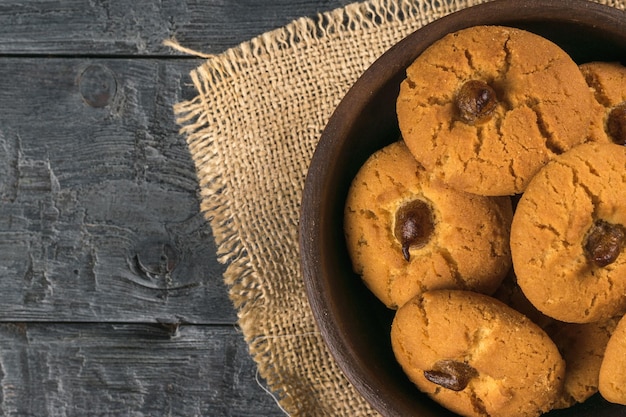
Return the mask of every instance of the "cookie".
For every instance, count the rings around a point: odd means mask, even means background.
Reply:
[[[580,65],[580,69],[587,83],[593,91],[593,109],[590,127],[589,139],[598,142],[612,142],[622,145],[626,145],[626,67],[617,62],[592,62]]]
[[[482,195],[510,195],[523,192],[534,174],[548,161],[586,139],[592,100],[592,94],[577,65],[564,50],[545,38],[523,30],[498,26],[476,26],[447,35],[424,51],[408,68],[397,99],[396,108],[400,130],[412,154],[430,172],[453,188]]]
[[[492,296],[510,307],[523,314],[536,324],[543,329],[549,328],[560,322],[542,313],[528,300],[519,286],[513,269],[511,269],[499,287]]]
[[[577,403],[582,403],[598,392],[600,370],[607,344],[618,322],[617,317],[602,321],[582,324],[570,323],[555,323],[545,330],[559,349],[566,364],[566,372],[564,378],[563,390],[553,408],[567,408]]]
[[[347,246],[355,272],[360,275],[371,291],[389,308],[395,309],[418,293],[431,289],[448,288],[472,289],[479,292],[493,293],[511,266],[509,239],[512,211],[510,197],[490,198],[452,190],[440,184],[432,184],[401,140],[374,153],[363,165],[353,180],[345,204],[344,227]]]
[[[624,359],[626,355],[626,318],[622,318],[619,322],[607,344],[600,370],[599,377],[599,392],[605,399],[611,402],[626,405],[626,362]]]
[[[562,387],[565,364],[556,346],[544,331],[522,314],[491,297],[473,292],[454,290],[439,290],[425,293],[414,298],[398,309],[392,323],[391,340],[394,353],[402,368],[409,378],[419,389],[450,410],[464,416],[517,417],[533,417],[550,410]]]
[[[590,142],[576,147],[549,162],[533,179],[516,207],[511,233],[511,248],[514,268],[519,286],[533,305],[543,313],[560,321],[582,323],[603,320],[622,314],[626,306],[626,258],[624,251],[626,208],[624,197],[626,193],[626,147],[607,143],[603,144]]]
[[[567,408],[577,403],[582,403],[598,391],[598,377],[601,363],[608,340],[617,323],[617,318],[612,318],[604,321],[582,324],[561,322],[545,315],[536,309],[525,296],[517,284],[515,275],[512,273],[507,276],[498,290],[492,296],[510,307],[523,314],[545,331],[554,342],[566,363],[566,370],[563,380],[563,388],[552,408]]]

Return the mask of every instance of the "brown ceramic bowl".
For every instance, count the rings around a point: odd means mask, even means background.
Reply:
[[[369,155],[398,138],[399,134],[395,112],[395,101],[407,67],[425,48],[448,33],[475,25],[496,24],[522,28],[544,36],[561,46],[579,63],[595,60],[625,61],[626,57],[626,15],[623,11],[582,0],[498,0],[469,8],[440,19],[418,30],[390,49],[365,72],[349,91],[332,116],[322,136],[311,163],[303,194],[300,233],[302,264],[307,293],[316,319],[323,337],[339,366],[354,386],[384,416],[444,416],[453,415],[419,392],[405,376],[393,357],[389,335],[393,312],[386,309],[366,288],[358,276],[353,273],[344,241],[342,217],[345,199],[351,180]],[[626,416],[626,407],[609,404],[597,395],[586,402],[569,409],[550,412],[549,416]]]

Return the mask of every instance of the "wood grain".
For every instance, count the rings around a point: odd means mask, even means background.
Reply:
[[[58,324],[15,323],[0,325],[0,415],[7,416],[256,416],[284,416],[272,399],[257,383],[256,367],[248,355],[246,346],[232,327],[181,326],[174,331],[159,326],[118,324]]]
[[[210,0],[164,0],[157,2],[149,0],[128,1],[114,0],[83,1],[79,0],[48,1],[34,0],[11,0],[0,2],[0,54],[13,54],[134,55],[132,56],[171,55],[176,53],[161,44],[164,39],[175,38],[186,47],[207,53],[217,53],[270,30],[280,27],[301,16],[315,17],[318,13],[346,5],[349,0],[278,0],[263,2],[255,0]]]
[[[153,322],[157,319],[173,319],[193,323],[233,323],[234,315],[222,281],[223,268],[216,261],[214,244],[209,225],[199,212],[195,171],[189,152],[173,118],[171,106],[182,98],[187,72],[199,62],[186,60],[109,60],[0,58],[0,72],[11,76],[1,78],[0,145],[0,272],[4,278],[0,301],[0,319],[48,321],[88,321]],[[89,68],[107,72],[116,85],[115,92],[104,107],[93,107],[86,103],[80,89]]]
[[[284,416],[283,412],[256,381],[256,369],[236,322],[237,318],[222,278],[225,266],[218,263],[211,230],[199,207],[197,176],[187,146],[172,115],[173,104],[196,96],[188,72],[203,62],[165,47],[162,40],[172,38],[190,49],[215,54],[302,16],[310,16],[348,4],[349,0],[277,0],[265,3],[255,0],[136,0],[6,0],[0,4],[0,248],[0,416]]]

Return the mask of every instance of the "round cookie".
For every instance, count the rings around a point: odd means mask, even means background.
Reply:
[[[600,370],[599,377],[599,392],[606,400],[615,403],[626,405],[626,362],[624,359],[626,355],[626,318],[621,318],[607,344]]]
[[[565,51],[547,39],[523,30],[498,26],[475,26],[447,35],[424,51],[408,68],[397,99],[397,114],[401,132],[411,152],[424,167],[453,188],[482,195],[509,195],[521,193],[539,168],[551,159],[585,140],[590,116],[592,95],[577,65]]]
[[[519,286],[533,305],[545,314],[560,321],[582,323],[608,319],[622,313],[626,307],[626,255],[623,249],[626,230],[626,207],[624,203],[626,194],[626,146],[590,142],[578,146],[549,162],[533,179],[517,205],[511,229],[511,248],[514,268]]]
[[[438,290],[425,293],[409,301],[397,311],[392,324],[391,337],[393,351],[402,368],[410,379],[419,389],[450,410],[464,416],[517,417],[533,417],[550,410],[562,387],[565,365],[557,348],[545,332],[520,313],[491,297],[473,292],[454,290]]]
[[[511,266],[509,239],[512,211],[510,197],[495,198],[479,196],[450,189],[440,184],[433,184],[412,156],[403,142],[398,141],[374,153],[359,170],[350,187],[345,206],[344,227],[347,246],[355,272],[360,275],[371,291],[389,308],[395,309],[418,293],[431,289],[448,288],[470,289],[486,293],[494,292]]]
[[[593,109],[590,127],[589,139],[598,142],[613,142],[622,145],[626,144],[626,67],[617,62],[591,62],[580,65],[580,69],[587,83],[593,91]]]

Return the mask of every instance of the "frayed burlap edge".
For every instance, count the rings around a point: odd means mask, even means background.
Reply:
[[[228,264],[224,277],[232,301],[238,313],[238,322],[260,374],[278,398],[280,406],[289,414],[306,416],[338,415],[355,416],[376,414],[345,379],[328,353],[317,330],[306,299],[298,262],[297,216],[306,170],[320,134],[333,109],[353,82],[382,52],[408,34],[433,20],[455,11],[491,0],[397,0],[371,0],[309,18],[301,18],[282,28],[269,32],[209,59],[190,74],[198,95],[192,100],[177,104],[174,109],[197,169],[201,196],[201,209],[210,223],[218,249],[219,261]],[[284,86],[285,80],[268,80],[275,76],[267,71],[274,61],[305,48],[309,57],[330,44],[345,45],[348,39],[356,43],[366,37],[371,43],[360,45],[366,57],[357,65],[348,65],[340,59],[339,66],[334,66],[322,56],[318,64],[323,70],[348,71],[342,86],[319,101],[324,103],[297,127],[285,125],[283,113],[300,109],[302,102],[282,103],[279,111],[269,104],[257,106],[248,97],[232,95],[233,103],[216,99],[216,93],[231,89],[236,92],[242,81],[258,78],[261,87]],[[238,162],[233,148],[240,146],[247,152],[250,146],[263,146],[263,141],[279,147],[271,151],[288,158],[289,179],[280,179],[266,187],[267,198],[276,200],[270,210],[285,208],[289,213],[276,215],[281,221],[269,222],[270,238],[283,240],[277,249],[263,243],[268,222],[261,223],[250,201],[241,199],[237,175],[272,176],[274,171],[255,166],[266,161],[253,159],[264,152],[260,150],[249,151],[253,158],[246,160],[254,169],[246,169],[244,164],[235,171],[228,168]],[[263,117],[271,120],[275,116],[277,135],[273,136],[239,127],[253,118]],[[598,1],[624,10],[626,1]],[[285,68],[277,66],[275,72],[285,74]]]

